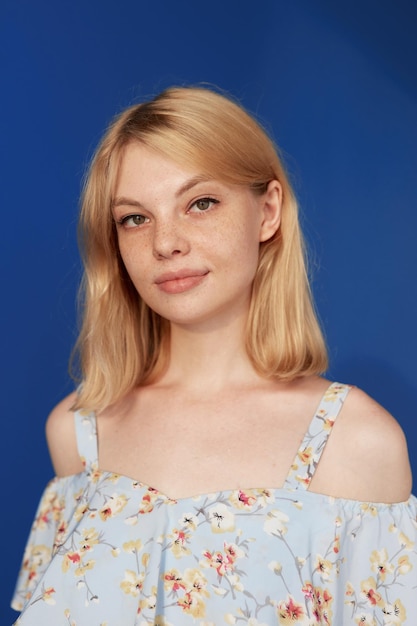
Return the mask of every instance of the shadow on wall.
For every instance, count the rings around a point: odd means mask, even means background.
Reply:
[[[362,358],[341,360],[329,373],[329,378],[356,385],[370,395],[395,417],[403,429],[407,438],[411,464],[414,478],[414,485],[413,492],[416,493],[417,485],[417,437],[415,427],[417,416],[417,384],[405,379],[404,374],[391,365],[380,360],[370,357],[360,357]]]

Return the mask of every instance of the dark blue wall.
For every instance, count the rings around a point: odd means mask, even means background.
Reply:
[[[80,185],[85,165],[107,123],[120,109],[169,85],[206,81],[233,93],[265,122],[282,148],[301,202],[303,221],[313,254],[314,290],[331,349],[330,377],[361,386],[393,413],[407,432],[414,475],[417,469],[417,443],[413,428],[417,411],[417,378],[414,359],[417,352],[417,232],[416,187],[417,156],[416,5],[413,1],[355,0],[336,2],[328,0],[261,1],[213,0],[208,3],[185,1],[36,0],[3,0],[0,10],[1,81],[1,254],[2,258],[0,324],[2,336],[2,430],[0,458],[3,487],[1,526],[4,547],[0,597],[0,623],[9,625],[16,614],[7,609],[34,510],[43,487],[52,474],[44,437],[44,421],[52,406],[73,387],[67,373],[67,359],[76,334],[75,299],[80,270],[76,242],[76,222]]]

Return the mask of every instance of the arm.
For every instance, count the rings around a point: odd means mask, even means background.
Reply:
[[[75,401],[76,391],[65,398],[53,409],[48,417],[46,424],[46,437],[51,458],[54,469],[57,476],[65,476],[79,473],[84,469],[78,453],[76,439],[74,421],[74,414],[71,407]]]
[[[400,425],[386,410],[361,390],[354,388],[349,392],[342,410],[336,422],[312,482],[312,491],[319,491],[344,498],[366,501],[392,503],[407,500],[411,491],[412,479],[406,440]]]

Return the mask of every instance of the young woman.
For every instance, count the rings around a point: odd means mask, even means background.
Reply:
[[[43,494],[26,550],[13,604],[20,613],[18,625],[128,626],[328,624],[414,625],[417,613],[417,500],[411,493],[411,476],[404,436],[396,420],[361,390],[326,380],[327,354],[311,301],[295,198],[275,147],[260,126],[238,104],[212,91],[198,88],[173,88],[122,113],[110,127],[95,155],[84,190],[80,225],[85,267],[83,324],[77,347],[82,371],[80,387],[53,410],[47,422],[47,437],[56,475]]]

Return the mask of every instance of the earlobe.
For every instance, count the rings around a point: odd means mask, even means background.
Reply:
[[[282,188],[280,183],[276,180],[272,180],[268,185],[267,189],[262,198],[263,200],[263,218],[260,231],[259,241],[262,242],[266,241],[272,237],[277,231],[279,229],[281,217],[282,195]]]

